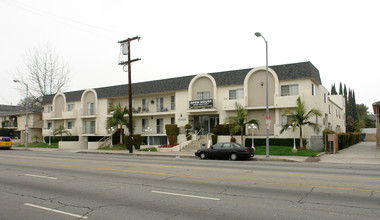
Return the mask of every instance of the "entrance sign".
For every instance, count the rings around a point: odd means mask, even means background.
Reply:
[[[213,103],[213,99],[207,99],[203,100],[195,100],[189,101],[189,108],[192,109],[208,108],[212,108],[214,105]]]

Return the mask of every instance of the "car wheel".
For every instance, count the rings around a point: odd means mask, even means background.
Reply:
[[[200,154],[200,159],[206,159],[206,153],[202,152]]]
[[[232,160],[236,160],[237,159],[237,155],[234,153],[233,152],[230,156],[231,161]]]

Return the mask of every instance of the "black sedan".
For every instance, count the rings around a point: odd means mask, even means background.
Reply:
[[[242,145],[232,142],[224,142],[222,143],[218,143],[214,145],[209,148],[205,148],[199,149],[196,153],[195,151],[195,156],[197,156],[201,158],[199,159],[204,159],[208,158],[213,159],[229,159],[233,160],[240,159],[248,159],[254,156],[254,152],[252,148],[242,146]]]

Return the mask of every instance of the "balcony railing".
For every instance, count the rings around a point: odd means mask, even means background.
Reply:
[[[87,127],[84,127],[83,130],[83,134],[95,134],[95,126],[91,126]]]
[[[85,109],[82,109],[81,114],[81,116],[95,116],[96,114],[96,109],[94,108],[89,108]]]

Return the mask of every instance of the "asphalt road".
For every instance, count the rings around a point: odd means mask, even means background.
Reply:
[[[56,152],[6,151],[1,150],[0,155],[0,219],[36,219],[40,220],[47,219],[346,219],[380,219],[380,167],[373,165],[334,164],[248,161],[202,160],[189,158],[139,157],[116,155],[83,154]]]

